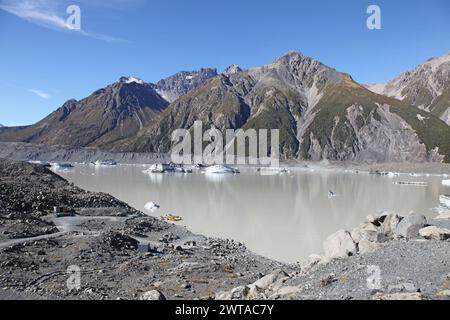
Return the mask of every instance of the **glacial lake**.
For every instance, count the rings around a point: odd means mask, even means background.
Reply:
[[[195,171],[191,174],[146,174],[142,172],[150,166],[134,165],[120,165],[113,167],[96,167],[92,165],[77,165],[72,169],[56,172],[79,187],[89,190],[109,193],[137,209],[157,217],[164,214],[180,215],[184,219],[179,223],[194,232],[208,236],[233,239],[245,243],[249,249],[258,254],[284,262],[294,262],[304,260],[311,254],[321,252],[323,239],[340,229],[350,230],[365,221],[366,215],[383,211],[393,211],[405,215],[412,211],[422,213],[429,217],[436,217],[440,194],[450,194],[450,188],[442,185],[443,176],[413,176],[406,174],[394,177],[371,175],[367,173],[356,173],[340,170],[293,168],[287,173],[269,176],[260,174],[255,168],[240,168],[242,174],[232,175],[208,175]],[[144,209],[145,204],[152,201],[162,206],[154,213]],[[409,181],[426,182],[427,186],[397,185],[397,181]],[[335,197],[328,198],[330,189],[335,193]]]

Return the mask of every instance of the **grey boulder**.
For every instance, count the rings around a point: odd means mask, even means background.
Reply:
[[[419,236],[419,231],[426,226],[427,220],[424,215],[420,214],[413,213],[403,218],[398,224],[396,228],[396,233],[397,235],[407,239],[416,238]]]
[[[157,290],[151,290],[144,293],[140,296],[140,300],[156,300],[160,301],[162,300],[166,300],[165,296],[160,292]]]
[[[419,233],[423,238],[427,239],[442,240],[446,240],[450,238],[450,230],[448,229],[440,228],[436,226],[431,226],[420,229]]]
[[[341,230],[331,235],[324,241],[323,245],[325,256],[330,259],[337,258],[345,258],[349,256],[355,255],[357,252],[357,247],[349,232],[344,230]]]

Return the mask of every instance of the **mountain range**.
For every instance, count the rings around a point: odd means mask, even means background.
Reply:
[[[229,129],[280,129],[280,145],[282,155],[285,159],[371,161],[450,161],[450,128],[449,123],[450,95],[449,54],[431,60],[385,84],[371,85],[362,85],[353,80],[350,75],[340,72],[298,52],[288,52],[267,65],[250,69],[243,69],[236,65],[232,65],[219,74],[215,68],[189,72],[180,72],[155,84],[147,83],[136,77],[125,77],[79,101],[71,100],[42,120],[31,126],[0,129],[0,140],[76,146],[92,146],[111,151],[154,152],[169,152],[171,145],[171,134],[176,128],[192,129],[194,121],[201,120],[205,129],[212,125],[222,131]]]

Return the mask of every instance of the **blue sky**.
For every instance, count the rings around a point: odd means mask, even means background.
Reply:
[[[300,51],[352,76],[361,83],[383,82],[431,57],[443,54],[450,50],[450,1],[446,0],[388,0],[384,1],[346,0],[276,0],[88,0],[0,0],[0,123],[7,125],[22,125],[36,122],[71,98],[80,99],[125,75],[136,75],[149,82],[153,82],[181,70],[193,70],[203,67],[217,67],[220,71],[234,62],[245,68],[267,64],[288,50]],[[381,7],[382,30],[369,30],[366,26],[366,9],[371,3]],[[74,3],[81,8],[81,31],[68,30],[64,23],[67,18],[66,8]]]

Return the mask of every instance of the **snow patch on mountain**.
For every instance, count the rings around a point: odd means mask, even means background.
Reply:
[[[121,83],[125,83],[128,84],[132,83],[145,84],[145,82],[141,79],[137,77],[131,76],[127,77],[122,77],[120,80]]]

